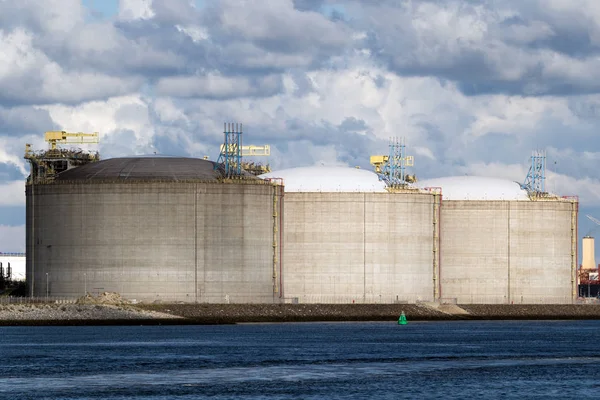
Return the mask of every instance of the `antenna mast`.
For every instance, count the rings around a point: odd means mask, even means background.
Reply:
[[[533,152],[531,158],[531,165],[525,180],[521,186],[531,194],[535,194],[546,193],[545,186],[545,182],[546,178],[545,174],[546,166],[546,152],[537,150]]]
[[[219,157],[215,165],[215,169],[221,164],[223,164],[225,171],[225,177],[228,178],[237,177],[241,176],[242,171],[241,164],[241,159],[242,155],[241,151],[242,145],[242,123],[224,123],[224,143],[221,149]]]

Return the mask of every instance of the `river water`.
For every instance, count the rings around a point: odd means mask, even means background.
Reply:
[[[0,327],[0,399],[267,399],[310,399],[485,398],[597,398],[600,394],[600,321],[576,321],[410,322],[402,327],[394,323],[315,323],[249,324],[214,326],[13,327]]]

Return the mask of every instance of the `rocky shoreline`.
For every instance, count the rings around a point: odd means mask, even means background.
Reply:
[[[488,320],[551,320],[600,319],[600,304],[548,305],[441,305],[433,303],[409,304],[129,304],[116,299],[92,299],[88,297],[73,304],[8,304],[0,305],[0,326],[47,325],[157,325],[222,324],[278,322],[355,321],[396,321],[401,313],[405,313],[409,321]]]

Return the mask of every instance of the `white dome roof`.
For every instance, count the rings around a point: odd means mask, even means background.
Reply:
[[[317,167],[303,167],[287,169],[275,171],[260,175],[259,178],[282,178],[284,182],[286,192],[386,192],[385,183],[379,180],[378,176],[373,172],[356,168],[342,167],[338,167],[316,166]]]
[[[416,186],[420,188],[433,187],[442,187],[443,200],[516,200],[525,201],[530,200],[527,194],[527,191],[521,188],[519,183],[504,179],[474,176],[456,176],[437,178],[417,182]]]

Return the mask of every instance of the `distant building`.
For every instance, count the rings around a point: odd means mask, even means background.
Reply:
[[[9,266],[10,268],[10,279],[18,281],[25,281],[25,270],[26,258],[25,253],[12,253],[0,252],[0,265],[5,276],[7,276],[9,272]]]

